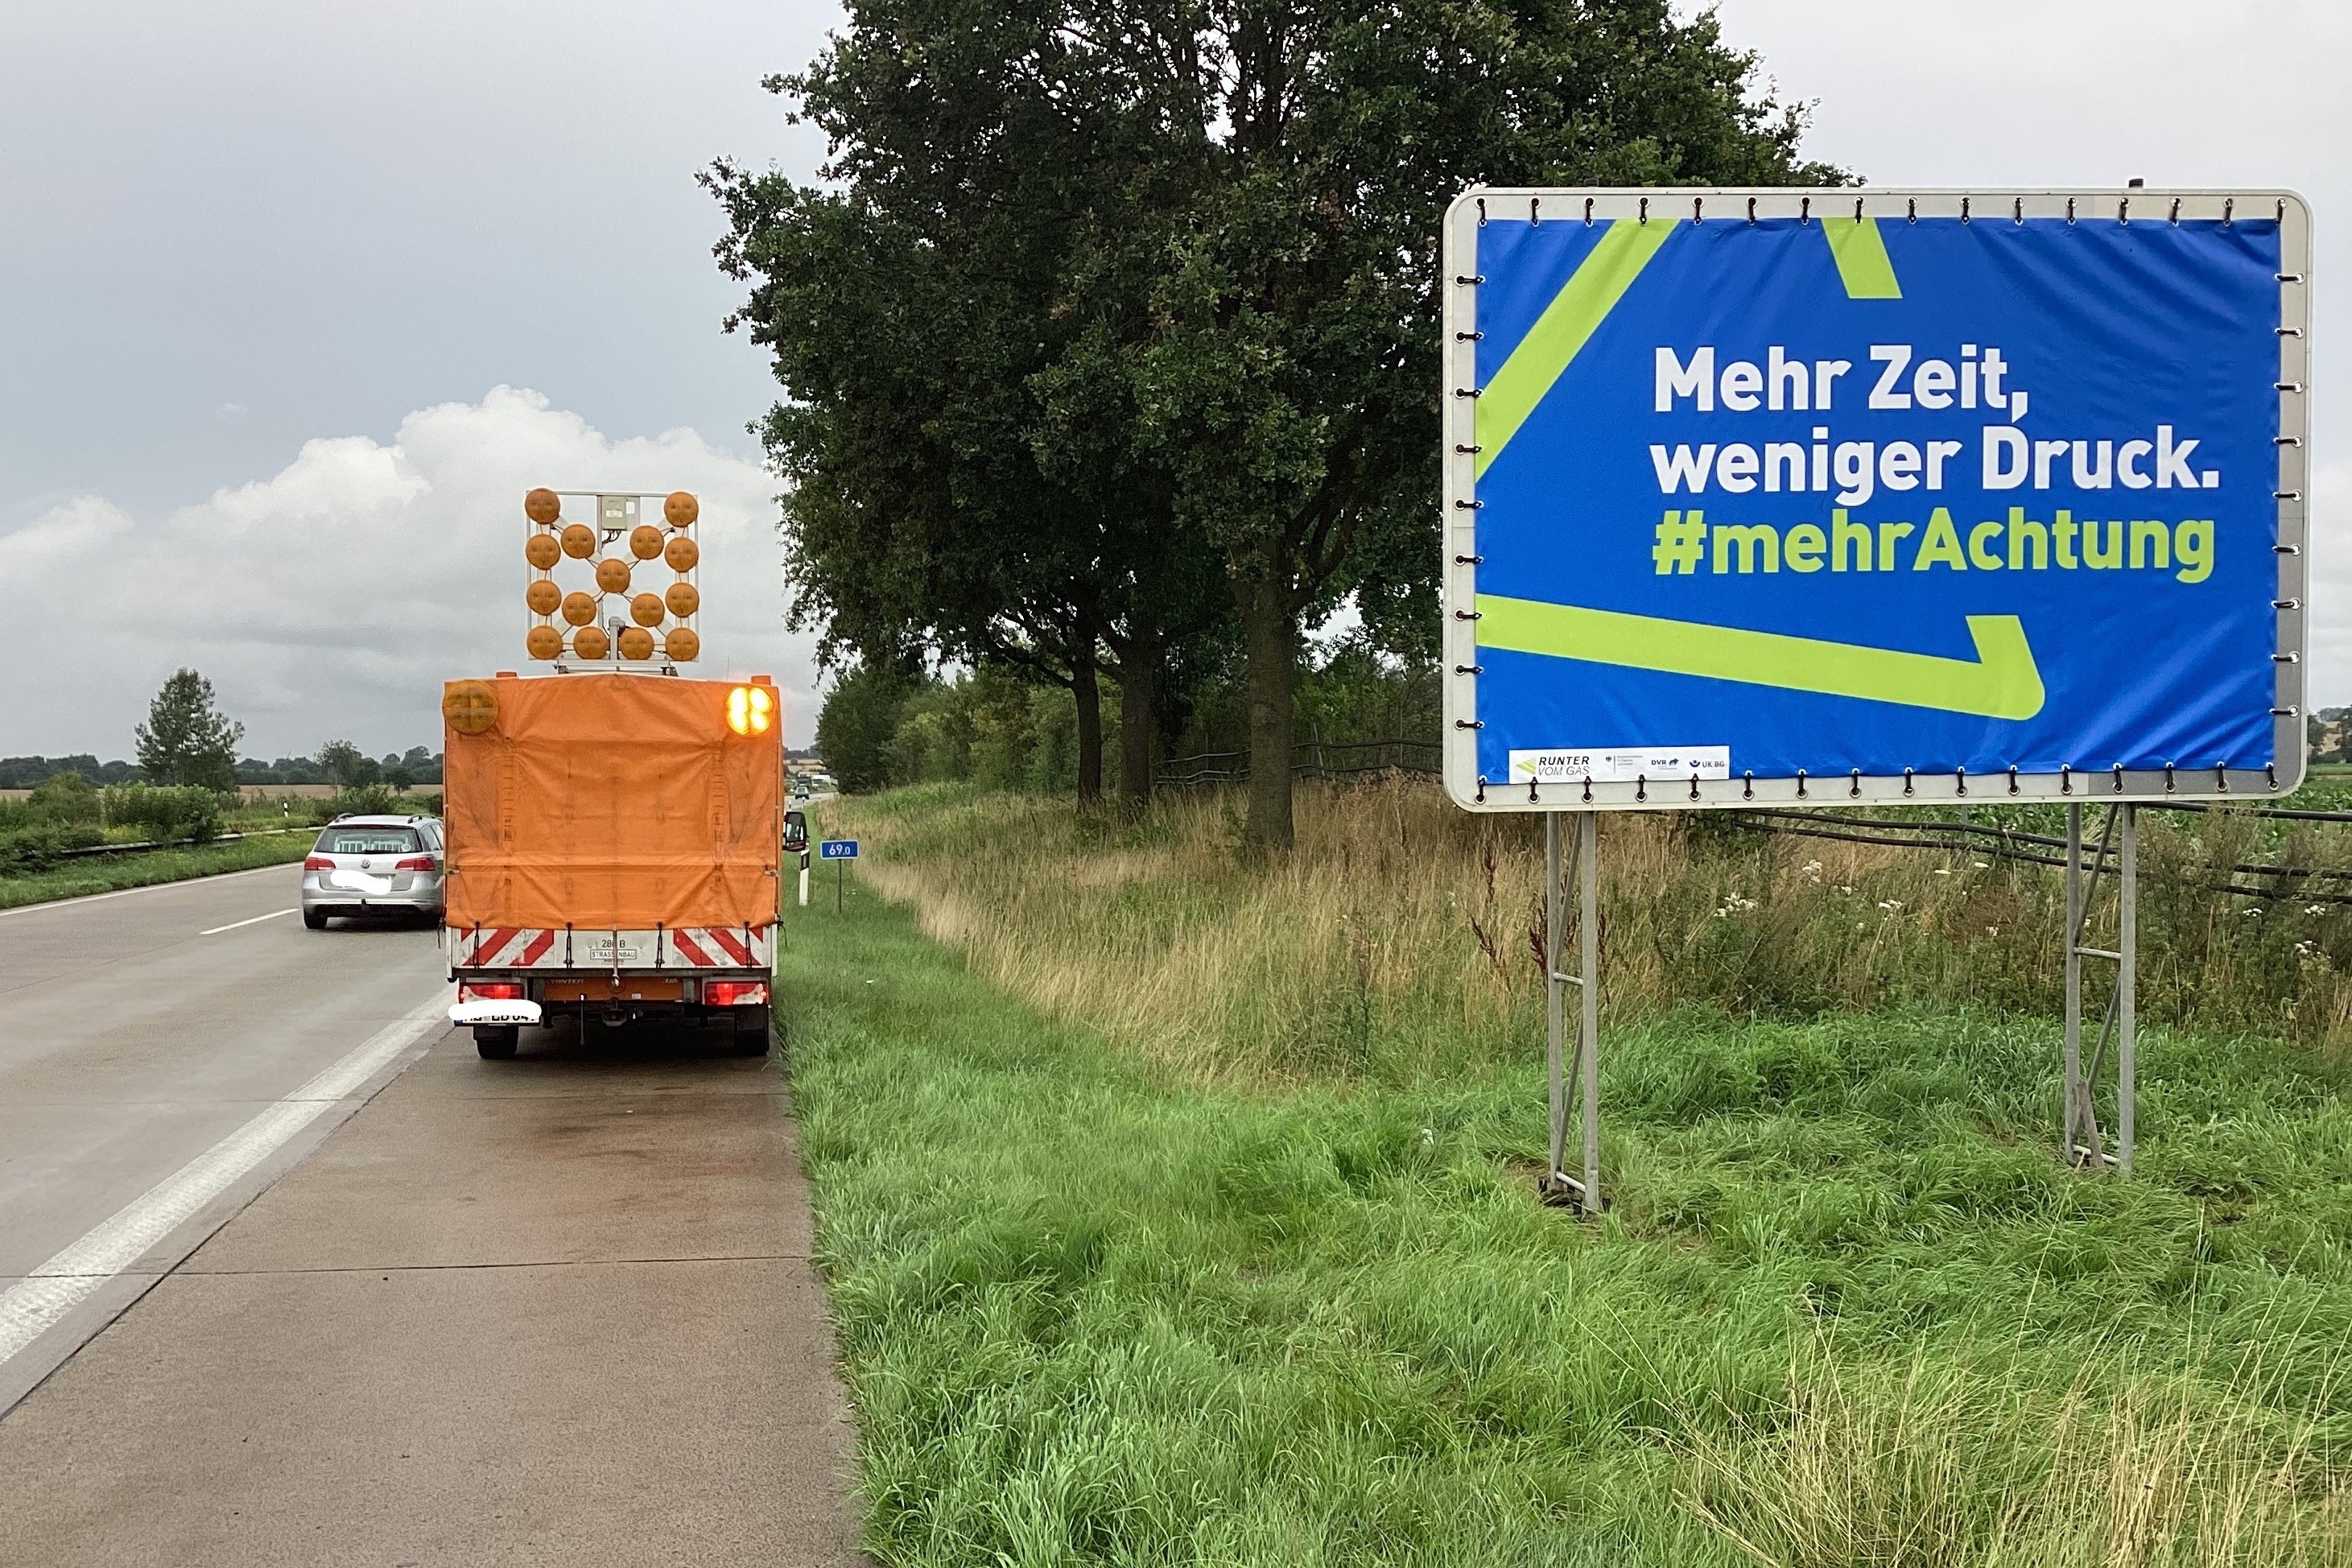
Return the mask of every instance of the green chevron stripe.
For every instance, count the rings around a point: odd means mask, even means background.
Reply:
[[[2008,720],[2031,719],[2045,701],[2044,685],[2019,616],[1999,615],[1965,616],[1978,658],[1970,660],[1483,594],[1476,596],[1479,647]]]
[[[1848,298],[1856,300],[1901,299],[1900,288],[1875,218],[1826,217],[1822,224]]]
[[[1476,405],[1475,472],[1483,475],[1681,220],[1615,220],[1481,392]]]

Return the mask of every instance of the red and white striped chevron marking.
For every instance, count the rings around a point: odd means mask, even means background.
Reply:
[[[450,931],[452,966],[462,969],[545,970],[625,968],[631,970],[765,970],[772,967],[773,924],[759,926],[685,927],[651,930],[573,929],[569,934],[560,928],[464,928]]]

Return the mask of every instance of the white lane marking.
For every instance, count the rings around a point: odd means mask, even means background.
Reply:
[[[181,889],[269,872],[283,872],[295,863],[290,862],[153,884],[106,892],[16,906],[0,910],[0,919],[24,914],[60,910],[107,900]]]
[[[289,907],[225,925],[199,931],[199,935],[207,936],[225,932],[297,912],[296,907]]]
[[[33,1270],[32,1275],[0,1295],[0,1364],[14,1356],[339,1101],[349,1096],[426,1032],[446,1026],[446,995],[388,1026]]]

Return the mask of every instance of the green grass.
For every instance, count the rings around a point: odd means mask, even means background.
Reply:
[[[868,1546],[890,1564],[1124,1563],[1931,1565],[2352,1562],[2352,1401],[2341,1384],[2352,1320],[2352,1121],[2341,1068],[2281,1043],[2154,1035],[2143,1041],[2140,1178],[2129,1184],[2072,1176],[2054,1162],[2055,1029],[1922,1012],[1750,1023],[1693,1008],[1613,1028],[1604,1045],[1605,1158],[1619,1205],[1595,1226],[1532,1201],[1544,1096],[1532,1037],[1522,1060],[1402,1079],[1216,1086],[1092,1030],[1016,1004],[855,880],[845,917],[824,901],[792,921],[779,972],[802,1141],[858,1426]]]
[[[304,831],[173,849],[77,858],[50,870],[26,876],[0,878],[0,909],[299,861],[315,842],[315,833]]]

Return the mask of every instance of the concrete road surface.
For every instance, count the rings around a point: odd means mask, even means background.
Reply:
[[[171,1233],[0,1363],[0,1376],[68,1359],[0,1421],[0,1564],[853,1563],[849,1434],[817,1278],[783,1081],[777,1064],[710,1055],[685,1031],[528,1032],[518,1059],[481,1062],[467,1037],[432,1021],[445,991],[431,934],[383,928],[307,933],[294,918],[219,929],[290,903],[290,874],[280,871],[0,920],[0,1268],[32,1271],[33,1307],[53,1311],[54,1258],[89,1257],[143,1240],[168,1221]],[[226,1183],[219,1151],[241,1161],[295,1119],[303,1124]],[[10,1296],[22,1275],[0,1279],[0,1352],[9,1348]],[[99,938],[129,958],[78,957]]]

